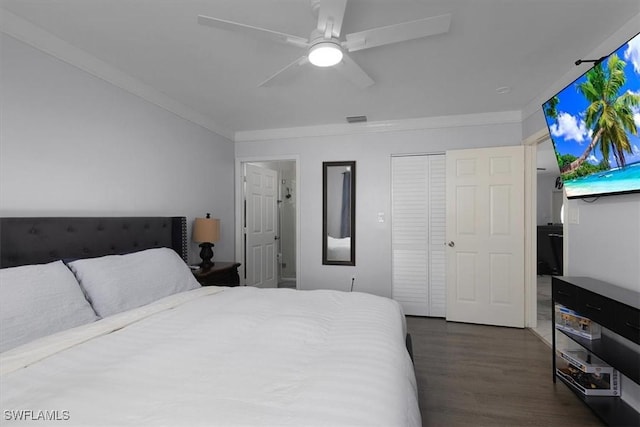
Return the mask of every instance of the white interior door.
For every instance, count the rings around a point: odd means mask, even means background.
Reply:
[[[447,320],[474,323],[516,327],[524,327],[524,150],[522,146],[447,151],[446,155],[447,219]]]
[[[445,155],[420,155],[412,156],[392,157],[392,297],[400,302],[407,315],[444,317],[446,301],[445,262]]]
[[[245,196],[246,205],[245,210],[245,255],[246,285],[261,287],[277,287],[276,271],[277,201],[277,171],[250,164],[245,164],[245,175],[246,179]]]

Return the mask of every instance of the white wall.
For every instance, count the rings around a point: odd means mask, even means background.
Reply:
[[[517,145],[521,143],[521,128],[519,123],[466,126],[349,135],[290,138],[276,140],[236,142],[236,158],[270,157],[298,155],[300,160],[299,192],[301,241],[298,289],[311,289],[324,288],[346,290],[350,289],[351,277],[356,277],[354,290],[386,296],[391,296],[390,166],[392,154],[413,153],[439,153],[452,149],[494,146]],[[356,160],[356,266],[322,266],[322,161]],[[378,223],[377,216],[381,211],[386,219],[385,223]]]
[[[577,199],[569,200],[568,207],[568,266],[568,276],[588,276],[640,292],[640,194],[623,195],[602,197],[590,203]]]
[[[189,225],[194,217],[209,212],[221,219],[222,239],[215,247],[216,259],[234,259],[233,157],[235,149],[230,141],[200,126],[196,125],[87,73],[6,35],[0,35],[1,50],[0,153],[0,216],[91,216],[128,215],[187,216]],[[190,259],[196,262],[198,248],[192,244]]]

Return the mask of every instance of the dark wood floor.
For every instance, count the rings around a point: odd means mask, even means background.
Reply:
[[[551,349],[529,330],[454,323],[432,318],[407,317],[408,331],[412,335],[415,369],[418,383],[420,407],[424,426],[603,426],[601,422],[563,383],[552,383]]]

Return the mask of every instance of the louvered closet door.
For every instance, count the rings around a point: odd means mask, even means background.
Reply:
[[[392,297],[401,303],[406,314],[410,315],[444,317],[446,313],[445,248],[445,218],[446,208],[445,185],[445,155],[422,155],[414,156],[392,157]]]

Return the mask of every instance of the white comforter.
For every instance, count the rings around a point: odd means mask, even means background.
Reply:
[[[398,304],[391,300],[366,294],[329,291],[266,290],[246,287],[230,288],[208,287],[168,297],[153,304],[45,338],[4,353],[0,356],[2,425],[43,424],[42,417],[56,417],[60,425],[159,425],[362,426],[420,426],[416,386],[412,364],[404,346],[404,318]]]

